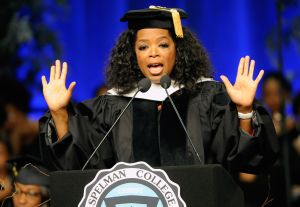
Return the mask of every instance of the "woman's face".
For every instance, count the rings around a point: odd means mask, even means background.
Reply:
[[[142,29],[138,31],[135,44],[135,51],[137,58],[138,65],[144,76],[150,79],[154,83],[159,83],[161,77],[165,75],[169,75],[172,71],[175,64],[176,54],[175,44],[167,29],[161,29],[155,28],[151,29],[147,28],[148,29]]]
[[[280,84],[276,79],[272,78],[267,80],[266,81],[263,88],[263,100],[268,107],[272,112],[272,113],[281,111],[280,110],[281,105],[281,101]]]
[[[20,183],[16,183],[15,186],[15,192],[13,196],[13,201],[14,207],[35,207],[42,203],[42,197],[40,187],[37,185],[24,185]]]

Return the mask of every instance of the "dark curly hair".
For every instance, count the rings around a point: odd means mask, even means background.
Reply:
[[[170,76],[174,80],[176,84],[184,85],[186,89],[193,91],[197,80],[201,77],[212,77],[213,74],[208,56],[204,48],[194,34],[186,28],[183,28],[184,38],[176,38],[174,32],[169,30],[176,47],[176,58],[175,65]],[[127,30],[121,34],[116,45],[112,50],[110,62],[106,70],[106,78],[107,84],[110,88],[113,87],[117,89],[120,94],[123,94],[129,92],[135,88],[138,81],[145,77],[144,76],[138,66],[134,46],[136,39],[137,30]]]

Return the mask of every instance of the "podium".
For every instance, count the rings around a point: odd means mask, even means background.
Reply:
[[[244,207],[244,197],[242,191],[229,174],[221,165],[206,165],[202,166],[194,165],[191,166],[181,166],[163,167],[159,168],[166,172],[171,181],[177,183],[180,187],[180,193],[182,198],[185,202],[187,207]],[[51,173],[51,181],[50,185],[51,193],[51,206],[58,207],[62,206],[67,207],[73,207],[78,205],[83,196],[84,187],[93,180],[99,170],[85,170],[83,171],[77,170],[71,171],[57,171]]]

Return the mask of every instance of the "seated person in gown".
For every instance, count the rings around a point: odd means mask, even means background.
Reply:
[[[49,170],[42,165],[41,161],[34,157],[30,156],[19,156],[13,158],[8,161],[9,169],[11,170],[12,176],[14,180],[14,190],[12,194],[9,199],[5,202],[5,206],[24,207],[35,207],[39,206],[42,207],[50,207],[50,174]]]

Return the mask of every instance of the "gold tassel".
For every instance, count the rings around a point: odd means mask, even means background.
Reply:
[[[166,8],[167,7],[155,6],[152,5],[148,7],[151,9],[154,9],[166,11],[171,12],[172,16],[172,19],[175,32],[177,38],[183,38],[183,31],[182,27],[181,20],[179,12],[175,9],[174,8],[170,9]]]
[[[18,175],[17,167],[14,165],[12,168],[12,172],[14,176],[15,177],[19,176]]]
[[[179,38],[183,38],[183,32],[181,22],[180,16],[179,12],[175,9],[171,9],[170,12],[171,10],[173,22],[176,36]]]

